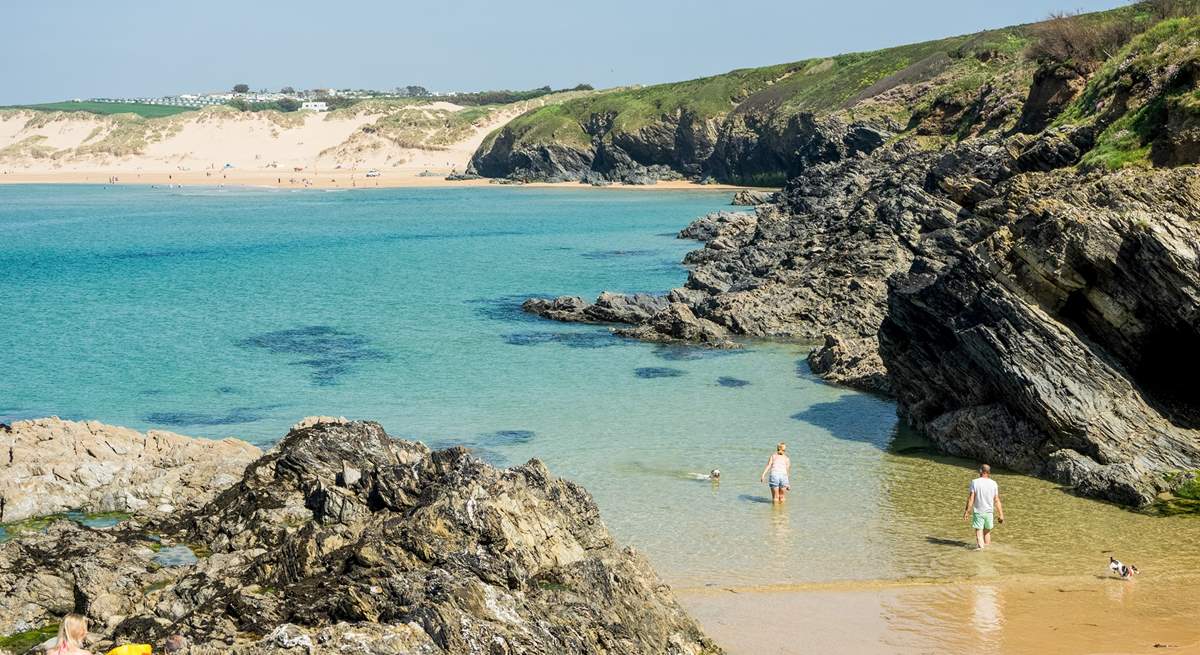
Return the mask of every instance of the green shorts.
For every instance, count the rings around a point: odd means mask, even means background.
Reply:
[[[971,524],[974,529],[979,530],[983,529],[990,530],[994,529],[994,517],[993,513],[988,513],[972,512],[971,517]]]

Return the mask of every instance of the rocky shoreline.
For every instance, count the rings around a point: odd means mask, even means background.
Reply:
[[[901,416],[945,452],[1056,480],[1079,493],[1138,507],[1150,504],[1177,485],[1181,472],[1200,469],[1200,396],[1186,375],[1200,363],[1200,177],[1196,129],[1176,105],[1179,92],[1196,88],[1198,63],[1181,39],[1165,28],[1134,39],[1123,59],[1095,68],[1091,79],[1037,74],[1023,96],[1001,102],[984,88],[974,111],[870,143],[854,139],[860,127],[835,120],[810,124],[825,143],[858,143],[860,147],[827,149],[808,159],[779,193],[742,212],[719,212],[700,218],[679,234],[705,244],[685,257],[687,281],[661,298],[604,293],[591,305],[577,298],[528,302],[525,310],[553,319],[618,322],[620,335],[736,348],[735,337],[770,337],[822,343],[808,358],[811,369],[829,381],[896,397]],[[1130,117],[1149,122],[1146,167],[1111,168],[1096,158],[1111,157]],[[936,88],[900,82],[888,92],[920,98]],[[1072,121],[1054,124],[1069,111]]]
[[[756,206],[755,212],[721,212],[698,219],[679,234],[705,243],[684,258],[690,270],[686,284],[660,298],[604,293],[591,305],[577,298],[528,301],[525,310],[550,318],[628,324],[615,331],[622,336],[736,348],[735,337],[768,337],[823,342],[808,358],[812,370],[829,381],[897,397],[901,415],[944,451],[1060,481],[1078,492],[1143,507],[1171,488],[1172,473],[1200,468],[1200,400],[1170,362],[1190,361],[1200,339],[1200,229],[1192,217],[1200,214],[1200,178],[1194,169],[1107,173],[1041,170],[1058,133],[1033,138],[979,139],[942,153],[923,152],[900,143],[863,157],[815,166],[790,182],[774,204]]]
[[[495,469],[458,447],[435,452],[418,443],[391,439],[378,423],[322,418],[299,423],[274,449],[244,466],[244,472],[216,495],[198,490],[174,513],[146,511],[110,529],[96,530],[66,520],[0,544],[0,644],[34,640],[16,651],[0,645],[0,653],[22,653],[42,639],[62,615],[73,610],[91,619],[92,647],[100,652],[122,642],[161,644],[168,635],[184,634],[196,654],[362,653],[376,655],[419,653],[659,653],[693,655],[721,653],[686,614],[640,554],[616,544],[602,523],[596,505],[584,488],[553,476],[537,459],[510,469]],[[118,428],[89,424],[98,434],[88,443],[97,448]],[[186,550],[182,561],[164,559],[165,552]]]
[[[169,514],[207,501],[240,477],[245,466],[262,452],[249,443],[234,439],[215,440],[197,439],[155,429],[145,433],[92,421],[74,422],[52,417],[0,425],[0,453],[5,454],[0,470],[0,524],[75,510],[90,512],[127,512]]]

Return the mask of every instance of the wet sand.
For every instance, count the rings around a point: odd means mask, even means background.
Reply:
[[[326,189],[487,186],[495,183],[488,179],[449,181],[444,179],[451,170],[427,169],[435,175],[427,176],[418,175],[423,170],[386,170],[379,177],[367,178],[364,171],[335,170],[327,172],[304,172],[236,169],[201,171],[156,171],[98,170],[46,171],[29,172],[16,170],[0,172],[0,184],[109,184],[111,177],[117,177],[116,185],[161,185],[248,187],[295,189],[311,188]],[[719,184],[703,185],[685,181],[661,181],[654,185],[633,185],[615,184],[604,188],[661,190],[673,189],[738,190],[746,187]],[[577,182],[532,183],[522,186],[541,187],[594,188]]]
[[[1160,653],[1200,653],[1200,610],[1193,599],[1200,575],[1190,571],[1184,576],[1160,580],[1147,575],[1130,582],[1102,575],[1057,578],[1019,577],[981,581],[922,582],[862,582],[805,585],[793,587],[676,589],[680,602],[701,623],[706,632],[733,655],[776,655],[802,653],[977,653],[1082,655]]]

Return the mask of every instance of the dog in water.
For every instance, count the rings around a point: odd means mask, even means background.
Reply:
[[[719,469],[714,469],[710,473],[708,477],[709,480],[716,482],[720,480],[721,473]]]
[[[1110,557],[1109,569],[1124,579],[1129,579],[1138,573],[1137,567],[1131,564],[1125,564],[1111,556]]]

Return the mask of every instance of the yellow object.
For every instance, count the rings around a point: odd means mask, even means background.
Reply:
[[[126,644],[108,651],[107,655],[151,655],[152,649],[150,645],[142,644]]]

